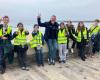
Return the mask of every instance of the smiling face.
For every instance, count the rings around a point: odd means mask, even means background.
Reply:
[[[80,30],[84,30],[85,28],[84,22],[82,21],[81,20],[78,24],[77,30],[80,31]]]
[[[19,30],[23,30],[24,28],[22,23],[19,23],[17,26]]]
[[[38,24],[34,25],[34,30],[36,33],[39,29],[39,26],[37,25]]]
[[[67,21],[68,26],[70,27],[72,24],[72,22],[71,21]]]
[[[9,22],[9,17],[8,16],[4,16],[3,21],[4,25],[7,25]]]
[[[80,28],[83,28],[84,27],[84,23],[82,22],[79,23]]]
[[[99,20],[95,20],[94,22],[94,26],[98,26],[98,25],[100,21]]]
[[[52,18],[50,20],[53,25],[56,21],[56,16],[54,15],[50,17]]]
[[[64,29],[65,28],[65,24],[63,23],[61,23],[60,26],[61,29]]]

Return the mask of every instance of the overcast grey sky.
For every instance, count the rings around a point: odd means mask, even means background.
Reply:
[[[27,25],[36,23],[36,17],[38,13],[41,13],[42,15],[42,20],[44,21],[49,19],[51,15],[55,14],[56,15],[57,15],[58,20],[65,20],[69,19],[74,20],[94,20],[95,18],[99,18],[100,20],[100,0],[0,0],[0,16],[2,16],[6,15],[10,16],[11,20],[12,23],[23,22],[27,24]]]

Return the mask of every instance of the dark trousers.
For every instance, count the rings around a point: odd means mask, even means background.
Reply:
[[[42,47],[39,51],[36,47],[35,50],[36,53],[35,55],[36,57],[36,61],[38,65],[44,64],[43,63],[43,56]]]
[[[12,49],[8,52],[7,51],[3,51],[5,50],[5,46],[0,46],[0,70],[5,70],[6,68],[6,60],[8,57],[8,61],[11,65],[13,63],[14,53]],[[6,52],[8,53],[5,53]]]
[[[16,46],[14,47],[15,51],[16,52],[17,52],[18,61],[21,67],[27,67],[28,66],[27,63],[27,49],[29,48],[24,47],[24,48],[21,46]]]
[[[5,68],[6,70],[6,64],[4,58],[4,51],[3,46],[0,46],[0,71],[4,70]]]
[[[81,42],[77,42],[78,55],[81,59],[85,59],[85,44],[84,46]]]
[[[92,51],[95,55],[96,52],[99,52],[99,41],[98,43],[94,42]]]
[[[95,54],[95,53],[100,51],[100,33],[98,33],[95,37],[94,39],[92,52]]]
[[[14,60],[14,50],[9,51],[11,52],[5,54],[4,57],[5,61],[8,57],[8,59],[9,64],[12,64]]]
[[[9,42],[4,44],[3,43],[4,54],[4,58],[5,60],[8,59],[9,64],[12,64],[14,59],[14,49],[13,45]]]
[[[76,42],[77,41],[73,41],[72,48],[75,48]]]

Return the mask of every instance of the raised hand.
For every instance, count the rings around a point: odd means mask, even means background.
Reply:
[[[41,18],[41,14],[38,14],[37,18]]]
[[[20,33],[16,31],[15,34],[18,35]]]

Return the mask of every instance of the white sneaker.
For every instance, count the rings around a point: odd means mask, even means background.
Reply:
[[[72,47],[71,49],[71,53],[74,53],[74,51]]]
[[[26,68],[24,67],[20,68],[23,70],[26,70]]]
[[[29,71],[29,69],[30,68],[26,67],[26,71]]]

